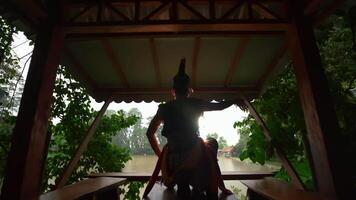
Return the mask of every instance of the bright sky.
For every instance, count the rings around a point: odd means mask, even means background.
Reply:
[[[242,111],[236,106],[231,106],[223,111],[217,111],[205,112],[203,117],[199,120],[200,132],[200,137],[205,138],[208,133],[212,133],[216,132],[219,136],[223,136],[227,141],[228,145],[233,145],[237,143],[239,139],[239,135],[237,134],[237,130],[233,128],[234,121],[235,122],[243,119],[248,114]],[[133,108],[138,108],[142,114],[144,119],[153,116],[156,112],[158,108],[158,103],[153,102],[151,103],[147,103],[141,102],[143,103],[118,103],[120,104],[114,103],[110,104],[108,110],[117,110],[121,109],[125,111],[128,111]],[[92,99],[92,106],[95,110],[99,110],[104,103],[97,103]],[[149,121],[145,120],[146,125],[148,125]]]
[[[236,131],[233,127],[234,122],[241,120],[248,115],[235,106],[232,106],[222,111],[218,111],[206,112],[203,117],[199,121],[200,129],[200,133],[201,137],[205,138],[208,133],[216,133],[220,136],[224,137],[229,145],[233,145],[238,142],[239,136]],[[23,34],[19,33],[20,34],[15,35],[13,45],[12,44],[13,52],[20,58],[20,64],[23,68],[26,62],[26,64],[23,75],[25,77],[26,77],[30,61],[28,58],[30,57],[33,47],[29,45],[29,42]],[[154,102],[150,103],[146,103],[113,103],[109,106],[108,110],[117,110],[121,109],[125,111],[128,111],[133,108],[138,108],[142,114],[144,119],[144,123],[148,124],[147,118],[153,116],[156,112],[159,104]],[[100,110],[102,103],[98,103],[92,100],[92,107],[96,110]]]

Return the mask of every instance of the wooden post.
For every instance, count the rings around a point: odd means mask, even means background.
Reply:
[[[281,161],[283,166],[287,173],[291,178],[293,185],[302,190],[306,189],[304,185],[292,164],[287,157],[284,151],[276,144],[273,146],[275,149],[275,151],[277,155]],[[240,93],[243,98],[244,103],[247,107],[251,115],[253,116],[257,123],[262,129],[265,136],[268,141],[272,140],[270,132],[267,126],[252,104],[250,103],[242,92],[240,92]]]
[[[112,100],[111,99],[106,101],[105,102],[101,109],[92,123],[87,132],[81,143],[78,147],[75,153],[63,172],[56,185],[55,188],[56,189],[64,187],[67,181],[70,177],[76,166],[82,154],[85,150],[92,137],[95,132],[96,129],[104,114]]]
[[[289,45],[294,63],[294,67],[296,78],[307,130],[307,145],[310,149],[306,151],[311,153],[311,158],[310,162],[314,173],[314,179],[317,190],[323,194],[333,198],[336,194],[340,199],[347,199],[347,192],[351,191],[347,176],[348,166],[347,161],[343,160],[344,153],[340,135],[336,116],[331,99],[326,78],[322,66],[321,59],[314,35],[311,18],[303,15],[303,6],[299,0],[292,0],[290,12],[292,16],[292,23],[288,32]]]
[[[48,120],[57,68],[61,54],[64,41],[64,36],[62,28],[50,25],[43,25],[37,35],[34,49],[30,66],[28,73],[16,123],[13,131],[11,149],[8,156],[5,176],[1,194],[1,200],[37,199],[39,194],[44,163],[46,155],[45,156],[49,138],[47,131]]]

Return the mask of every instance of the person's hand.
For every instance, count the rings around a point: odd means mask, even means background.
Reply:
[[[233,192],[228,189],[224,188],[223,190],[222,188],[222,194],[226,196],[233,194]]]

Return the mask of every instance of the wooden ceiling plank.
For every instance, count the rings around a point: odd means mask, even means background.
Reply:
[[[196,85],[197,76],[198,60],[200,49],[200,44],[201,40],[200,37],[196,37],[195,39],[193,52],[192,63],[192,86],[195,87]]]
[[[273,57],[271,61],[267,67],[266,71],[262,74],[257,83],[257,87],[260,88],[262,88],[265,83],[267,79],[271,73],[278,65],[279,61],[283,58],[286,53],[288,48],[287,43],[288,42],[284,42],[281,46],[276,52],[275,56]]]
[[[149,20],[156,17],[160,15],[165,11],[166,11],[169,6],[170,2],[169,1],[165,1],[167,2],[162,3],[159,7],[152,11],[150,14],[143,18],[143,20]]]
[[[75,56],[69,49],[70,48],[65,47],[64,49],[64,53],[69,59],[72,64],[73,64],[74,70],[78,72],[79,73],[78,75],[82,77],[89,85],[91,88],[92,89],[97,88],[97,86],[92,78],[86,71],[83,66]]]
[[[237,66],[240,61],[243,54],[244,53],[249,40],[249,36],[246,36],[241,38],[238,46],[232,60],[225,78],[224,85],[226,88],[231,82],[234,74],[235,74],[237,67]]]
[[[157,50],[154,38],[150,38],[149,41],[150,46],[150,50],[152,57],[155,70],[156,77],[157,79],[157,83],[158,87],[161,87],[162,84],[161,79],[160,67],[159,63],[159,59]]]
[[[108,57],[116,72],[118,77],[119,77],[122,85],[126,88],[130,88],[130,86],[128,82],[124,72],[121,64],[118,58],[115,54],[113,49],[110,43],[107,39],[103,39],[102,38],[101,43]]]
[[[287,31],[289,27],[289,23],[222,23],[220,24],[161,24],[139,25],[118,25],[114,26],[110,25],[88,26],[72,26],[68,25],[64,27],[66,34],[78,35],[83,34],[124,34],[132,36],[136,34],[138,35],[143,34],[147,35],[168,34],[188,34],[188,35],[209,33],[212,32],[217,33],[240,32],[262,32],[262,33],[279,31],[283,32]]]

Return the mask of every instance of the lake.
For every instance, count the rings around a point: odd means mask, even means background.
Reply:
[[[221,171],[249,171],[249,172],[266,170],[267,171],[274,171],[279,169],[279,164],[274,164],[264,165],[264,166],[248,162],[241,161],[236,158],[229,158],[222,156],[218,157],[218,158]],[[125,166],[122,172],[145,172],[152,173],[152,172],[157,161],[157,156],[149,155],[134,155],[132,160],[128,161]],[[238,181],[225,181],[226,186],[230,189],[234,187],[238,188],[242,194],[246,194],[246,188]]]

